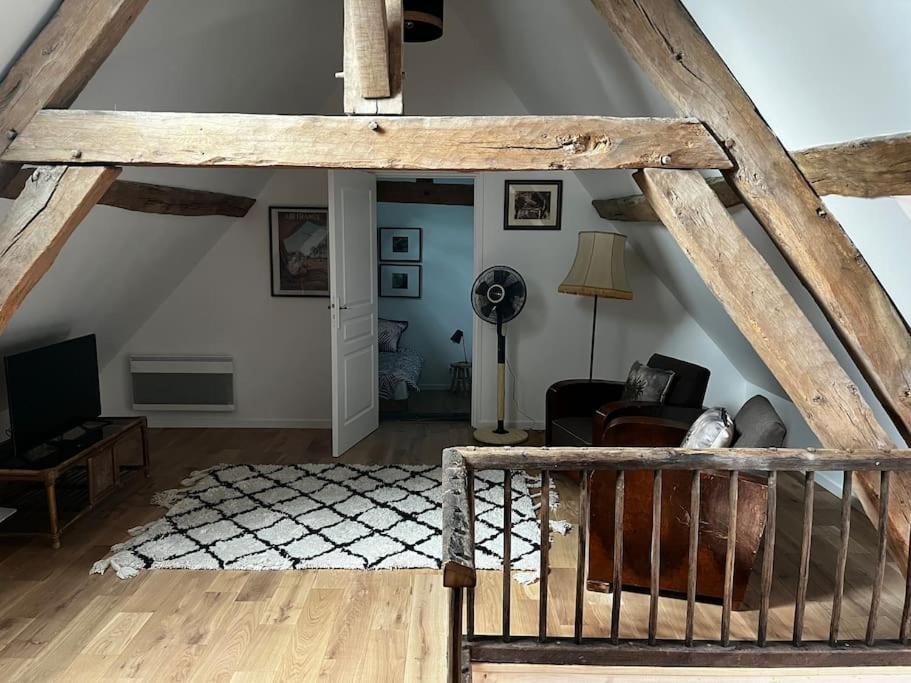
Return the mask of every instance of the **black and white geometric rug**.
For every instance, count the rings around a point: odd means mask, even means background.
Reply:
[[[130,578],[143,569],[242,570],[439,568],[441,564],[441,470],[439,466],[324,464],[299,465],[220,465],[192,475],[181,488],[156,494],[152,502],[168,508],[164,518],[130,531],[133,538],[112,548],[113,555],[94,564],[91,573],[103,573],[111,566],[120,578]],[[502,568],[503,472],[493,471],[476,474],[476,562],[479,569]],[[513,569],[526,573],[525,580],[537,578],[540,545],[537,512],[523,473],[512,474],[513,515],[512,548]]]

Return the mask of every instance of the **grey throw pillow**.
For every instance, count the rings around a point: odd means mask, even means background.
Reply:
[[[711,408],[703,413],[693,424],[684,439],[682,447],[696,449],[725,448],[730,446],[734,437],[734,421],[723,408]]]
[[[659,403],[664,403],[666,399],[675,376],[674,372],[669,370],[657,369],[644,365],[637,361],[631,367],[621,399],[629,401],[639,401]]]
[[[384,352],[398,352],[402,335],[408,327],[409,323],[406,321],[398,321],[379,318],[378,325],[378,341],[379,351]]]

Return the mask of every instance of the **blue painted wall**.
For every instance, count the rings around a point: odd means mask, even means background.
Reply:
[[[426,359],[420,382],[423,388],[449,387],[449,364],[463,359],[462,349],[449,340],[456,328],[465,331],[468,352],[471,359],[473,314],[470,303],[469,294],[473,279],[473,207],[385,203],[378,203],[378,227],[423,227],[423,290],[421,299],[379,298],[379,316],[385,318],[410,321],[404,339],[406,345],[419,351]]]

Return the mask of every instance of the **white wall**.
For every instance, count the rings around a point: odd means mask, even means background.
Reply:
[[[330,423],[330,336],[328,298],[271,297],[268,214],[270,205],[326,206],[329,198],[326,171],[283,171],[275,173],[248,216],[235,222],[102,371],[104,409],[107,414],[129,414],[131,402],[127,367],[129,354],[160,353],[228,354],[235,359],[237,412],[205,414],[153,413],[151,423],[159,425],[212,425],[254,427],[328,427]]]
[[[317,171],[279,171],[273,176],[250,215],[234,224],[102,371],[104,406],[107,413],[129,413],[130,400],[127,355],[145,353],[225,353],[235,358],[237,412],[208,414],[152,414],[153,423],[163,425],[286,426],[327,426],[330,415],[330,373],[329,318],[326,299],[272,298],[269,290],[268,205],[326,205],[326,173]],[[574,257],[578,230],[600,227],[586,191],[572,173],[502,174],[481,174],[482,234],[477,247],[483,267],[500,264],[512,265],[524,275],[529,288],[528,303],[519,318],[508,326],[509,360],[516,381],[510,382],[509,419],[539,429],[544,420],[544,396],[548,385],[561,379],[587,376],[592,300],[556,292]],[[633,360],[646,361],[653,352],[672,355],[710,367],[713,373],[707,402],[736,410],[743,401],[744,378],[633,250],[628,253],[630,275],[635,298],[632,302],[601,300],[599,310],[596,376],[623,380]],[[559,178],[564,181],[563,230],[542,232],[504,231],[502,212],[505,177]],[[475,422],[488,424],[495,419],[495,329],[485,324],[475,345],[487,361],[473,373],[482,398],[482,410]]]
[[[463,349],[449,341],[455,329],[462,329],[469,355],[473,347],[472,331],[473,314],[468,293],[474,279],[474,208],[470,206],[452,206],[419,204],[379,203],[377,211],[378,227],[421,227],[423,236],[422,273],[422,295],[420,299],[387,297],[379,298],[379,315],[383,318],[408,321],[409,326],[403,338],[403,344],[421,353],[425,361],[420,380],[421,389],[447,389],[450,385],[450,364],[464,359]]]
[[[591,207],[591,197],[573,173],[491,173],[482,175],[484,233],[479,248],[484,267],[501,264],[512,266],[522,273],[528,286],[528,301],[521,315],[507,326],[508,362],[513,372],[508,391],[508,418],[519,423],[540,428],[544,420],[544,398],[547,387],[558,380],[587,377],[591,332],[592,299],[557,293],[557,289],[573,262],[579,230],[604,229],[604,224]],[[655,351],[707,366],[712,372],[707,402],[734,410],[741,405],[745,381],[737,370],[636,253],[628,249],[628,268],[634,293],[634,301],[600,300],[595,365],[595,377],[624,380],[633,361],[646,361]],[[506,178],[559,179],[564,181],[563,230],[535,232],[502,230],[504,182]],[[483,367],[474,369],[475,382],[482,386],[482,423],[492,422],[495,415],[496,328],[486,324],[475,344],[487,360]]]

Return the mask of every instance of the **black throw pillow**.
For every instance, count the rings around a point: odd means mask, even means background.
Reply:
[[[644,365],[637,361],[631,367],[622,396],[622,400],[650,402],[664,404],[675,376],[674,372],[669,370],[657,369]]]

